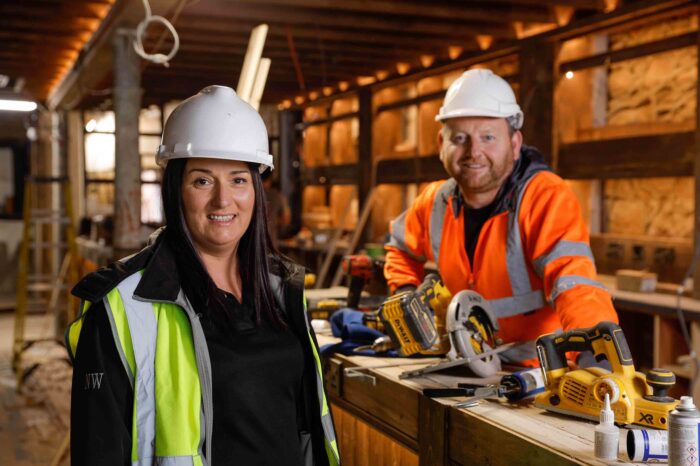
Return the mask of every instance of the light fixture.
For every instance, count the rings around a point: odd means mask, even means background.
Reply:
[[[85,130],[90,133],[94,131],[95,130],[97,126],[97,121],[94,119],[90,119],[85,126]]]
[[[4,88],[7,87],[10,81],[10,77],[6,75],[2,74],[0,74],[0,88]]]
[[[570,80],[571,79],[574,77],[574,72],[570,70],[565,72],[565,77]]]
[[[463,51],[463,46],[452,45],[448,47],[448,55],[451,60],[455,60],[456,59],[461,55]]]
[[[342,92],[346,91],[349,87],[349,83],[346,81],[341,81],[339,82],[338,83],[338,87],[341,92]]]
[[[404,62],[397,62],[396,64],[396,68],[399,75],[403,75],[407,73],[410,69],[410,63]]]
[[[14,100],[0,99],[0,110],[13,111],[19,111],[28,112],[33,111],[37,109],[37,104],[32,101]]]

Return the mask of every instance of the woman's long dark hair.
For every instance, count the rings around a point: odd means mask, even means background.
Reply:
[[[182,184],[187,159],[175,159],[168,162],[163,175],[162,190],[162,197],[166,227],[165,232],[165,239],[174,251],[181,285],[185,294],[198,312],[209,312],[216,321],[232,323],[233,316],[226,311],[223,296],[204,266],[193,244],[187,229],[182,209]],[[252,217],[248,228],[241,238],[237,251],[239,268],[244,291],[252,294],[252,299],[245,300],[253,304],[258,325],[264,315],[276,328],[287,328],[277,309],[270,279],[270,266],[273,261],[280,269],[280,275],[284,284],[286,272],[279,253],[273,245],[268,232],[265,195],[258,164],[249,163],[255,198]]]

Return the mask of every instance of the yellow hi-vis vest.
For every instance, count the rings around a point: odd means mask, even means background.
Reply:
[[[133,389],[132,454],[132,466],[211,466],[212,399],[210,362],[204,335],[197,315],[181,290],[175,302],[142,301],[135,298],[134,293],[141,277],[141,271],[126,278],[103,298],[116,346]],[[331,418],[322,383],[321,362],[308,327],[308,319],[304,318],[315,361],[320,412],[329,464],[334,466],[339,464],[338,450]],[[71,358],[75,355],[82,326],[82,319],[92,303],[84,302],[81,306],[81,315],[69,326],[66,336]],[[274,290],[278,290],[279,278],[271,275]],[[277,294],[278,305],[285,301]]]

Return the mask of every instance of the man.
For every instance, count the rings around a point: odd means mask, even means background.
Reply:
[[[412,206],[391,223],[391,242],[387,246],[385,275],[392,290],[401,290],[419,285],[424,275],[424,262],[431,259],[437,264],[442,280],[453,294],[465,289],[473,289],[489,300],[499,320],[500,330],[497,336],[503,342],[528,342],[502,353],[502,359],[527,365],[537,365],[534,341],[540,335],[563,329],[592,327],[601,321],[618,321],[610,295],[596,280],[596,272],[587,232],[576,197],[560,177],[552,173],[537,150],[522,143],[523,114],[508,83],[487,69],[468,70],[450,86],[436,120],[444,123],[438,137],[441,160],[451,179],[430,184],[418,197]]]

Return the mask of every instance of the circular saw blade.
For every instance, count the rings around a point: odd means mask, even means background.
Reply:
[[[481,377],[491,376],[501,369],[501,362],[497,354],[481,358],[477,356],[496,348],[495,335],[498,328],[497,321],[487,301],[477,292],[470,290],[464,290],[455,295],[448,309],[447,316],[447,328],[452,346],[459,356],[470,359],[468,366],[475,374]]]

